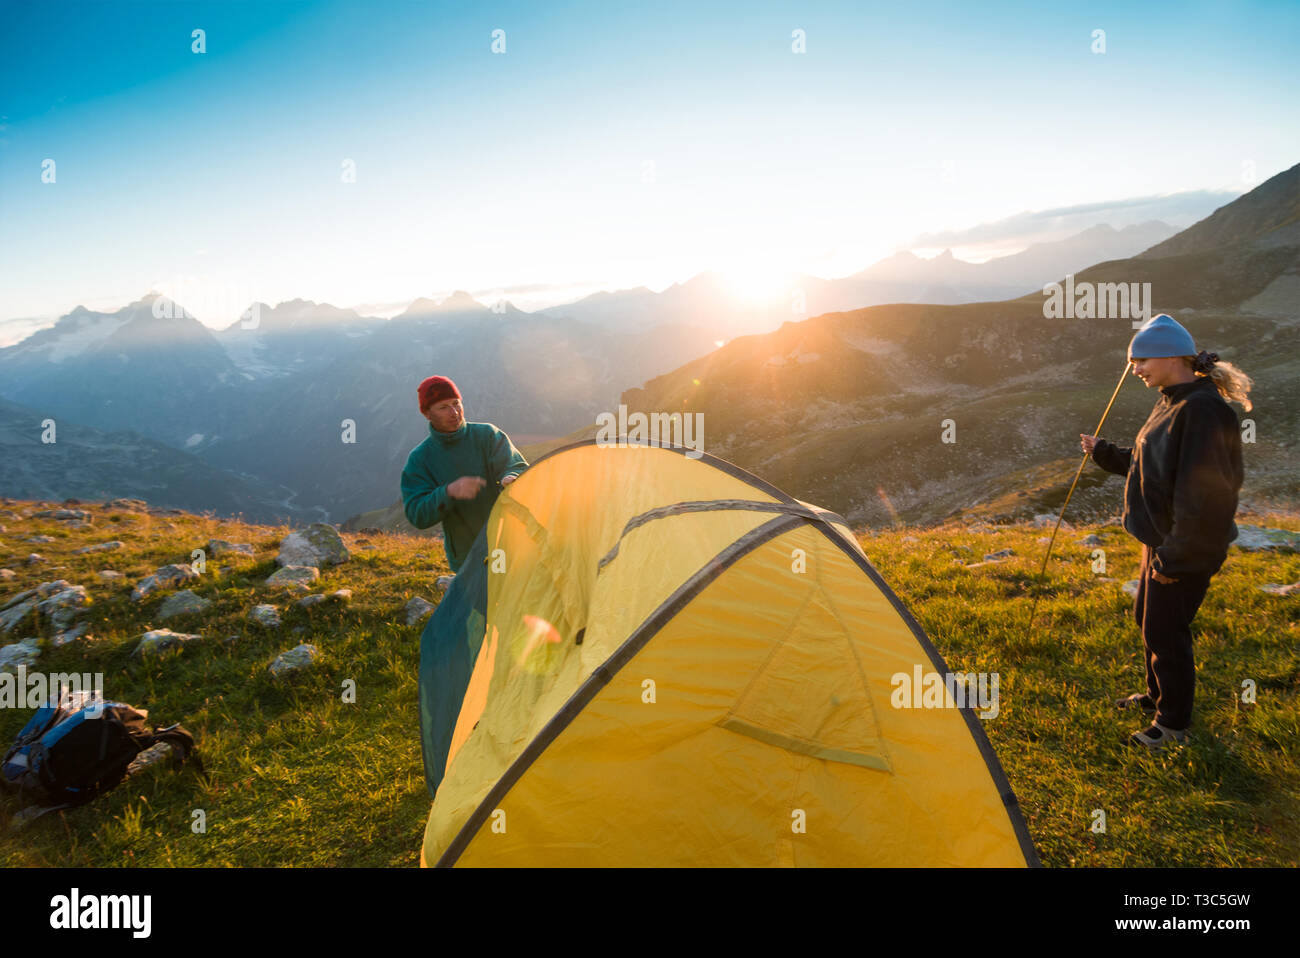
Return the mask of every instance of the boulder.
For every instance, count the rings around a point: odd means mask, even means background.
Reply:
[[[310,585],[319,579],[319,570],[312,566],[286,566],[281,568],[267,579],[264,585],[272,587],[286,587],[305,591],[310,589]]]
[[[1300,552],[1300,533],[1279,529],[1243,524],[1238,524],[1238,537],[1232,544],[1243,551],[1252,552],[1258,551]]]
[[[148,508],[147,503],[143,500],[131,498],[116,498],[104,503],[103,509],[107,510],[140,511],[144,511]]]
[[[1089,534],[1089,535],[1077,541],[1079,544],[1086,547],[1094,547],[1104,545],[1103,540],[1095,534]]]
[[[38,553],[30,553],[24,561],[27,565],[34,565],[47,561],[44,556]]]
[[[108,581],[112,581],[124,578],[124,574],[119,571],[108,569],[104,569],[97,573],[100,578]]]
[[[164,601],[158,613],[159,620],[164,621],[182,615],[201,613],[211,606],[211,601],[199,596],[192,591],[187,589],[167,597]]]
[[[996,552],[984,555],[983,562],[997,562],[1015,554],[1012,548],[1005,548]]]
[[[441,591],[446,592],[451,586],[454,580],[454,575],[445,575],[437,577],[435,584]]]
[[[255,559],[255,549],[250,543],[234,543],[218,539],[211,539],[204,548],[209,557],[216,557],[231,554]]]
[[[59,648],[83,638],[93,639],[87,633],[89,623],[81,622],[65,630],[56,632],[51,641],[51,648]]]
[[[1049,514],[1039,514],[1034,516],[1032,521],[1035,527],[1044,528],[1055,528],[1058,516]],[[1063,530],[1068,530],[1072,529],[1071,524],[1067,521],[1062,521],[1059,528]]]
[[[278,679],[297,674],[309,668],[320,658],[321,654],[318,648],[311,644],[304,643],[279,655],[269,664],[268,671],[272,678]]]
[[[13,578],[17,575],[13,570],[6,568],[0,568],[0,581],[8,580]]]
[[[341,588],[330,594],[327,598],[341,603],[345,603],[351,600],[353,594],[351,589]]]
[[[113,540],[105,542],[91,545],[74,550],[74,554],[82,554],[100,551],[111,551],[123,548],[125,544],[119,540]]]
[[[143,658],[179,648],[191,642],[200,641],[202,636],[195,634],[176,633],[169,629],[150,630],[143,634],[132,655],[138,658]]]
[[[41,544],[47,544],[57,541],[54,537],[46,535],[37,535],[26,537],[24,541]]]
[[[40,654],[39,639],[31,636],[17,643],[7,645],[0,649],[0,672],[16,672],[19,666],[28,667],[34,666]]]
[[[1133,598],[1136,598],[1141,580],[1136,579],[1127,581],[1123,584],[1122,589],[1126,594]]]
[[[46,518],[60,520],[82,520],[90,518],[90,513],[86,511],[77,509],[55,509],[53,510],[44,510],[33,513],[32,518]]]
[[[258,604],[249,612],[249,620],[265,628],[271,629],[278,628],[281,623],[279,612],[274,604]]]
[[[405,621],[408,626],[414,625],[431,614],[437,606],[418,596],[412,598],[404,607]]]
[[[282,567],[298,566],[323,567],[342,563],[350,560],[350,553],[335,527],[325,523],[313,523],[304,530],[293,532],[282,541],[275,562]]]
[[[323,594],[312,594],[299,599],[295,604],[300,608],[306,609],[325,602],[327,597]]]
[[[1285,596],[1300,595],[1300,581],[1290,584],[1276,584],[1270,583],[1259,586],[1260,590],[1267,593],[1276,595]]]
[[[9,633],[28,617],[36,608],[38,600],[33,597],[12,604],[0,611],[0,633]]]
[[[89,596],[82,585],[68,587],[52,594],[38,603],[38,611],[43,616],[48,617],[55,630],[62,631],[69,628],[90,602]]]
[[[178,586],[199,579],[199,575],[188,563],[164,565],[137,584],[131,595],[132,601],[141,601],[149,595],[162,588]]]

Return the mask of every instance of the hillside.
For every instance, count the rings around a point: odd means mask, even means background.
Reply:
[[[26,824],[14,795],[0,792],[0,862],[7,866],[415,866],[427,811],[416,719],[416,675],[422,619],[408,625],[404,606],[415,595],[437,602],[434,577],[447,571],[440,550],[424,539],[387,534],[343,535],[349,559],[322,569],[311,595],[351,589],[351,596],[300,608],[300,593],[265,586],[288,527],[259,526],[122,503],[53,503],[6,500],[0,506],[0,576],[0,604],[55,578],[86,587],[85,636],[55,649],[46,637],[38,668],[61,672],[102,672],[108,696],[147,709],[156,724],[182,723],[197,735],[209,778],[154,765],[88,806],[50,814]],[[1198,717],[1190,745],[1167,757],[1141,755],[1121,744],[1133,721],[1116,717],[1109,699],[1139,682],[1138,644],[1121,584],[1137,566],[1132,541],[1114,526],[1080,527],[1063,532],[1033,632],[1026,621],[1045,531],[1030,525],[948,524],[923,530],[902,528],[859,537],[869,558],[913,612],[953,669],[1001,673],[1001,713],[985,726],[1015,791],[1044,864],[1050,866],[1293,865],[1300,853],[1300,706],[1300,608],[1295,595],[1269,594],[1260,586],[1300,580],[1300,554],[1233,550],[1198,617]],[[188,589],[211,606],[162,621],[175,587],[132,602],[131,586],[164,564],[183,562],[213,538],[251,545],[253,556],[215,556]],[[200,636],[167,654],[138,660],[131,655],[144,631],[158,626]],[[299,642],[317,646],[321,658],[296,678],[272,679],[268,665]],[[0,739],[9,742],[31,714],[24,709],[0,709]],[[1091,570],[1092,548],[1076,541],[1089,532],[1101,537],[1110,568],[1105,576]],[[1241,675],[1257,677],[1260,701],[1250,708],[1236,700]],[[260,602],[275,605],[280,625],[258,626],[249,615]],[[5,643],[46,631],[29,616],[2,637]],[[87,512],[81,526],[35,513],[57,507]],[[1300,514],[1262,516],[1266,523],[1300,531]],[[45,536],[42,563],[24,564],[32,536]],[[1106,809],[1108,833],[1091,833],[1092,810]],[[107,539],[122,543],[113,551],[77,552]],[[196,808],[205,812],[206,833],[191,830]],[[355,682],[355,703],[342,700],[346,680]],[[1013,555],[985,563],[980,557],[1005,549]]]

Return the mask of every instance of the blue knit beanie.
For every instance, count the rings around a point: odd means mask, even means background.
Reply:
[[[1128,357],[1131,362],[1135,358],[1159,358],[1198,355],[1193,338],[1187,330],[1169,315],[1159,314],[1146,322],[1135,334],[1128,348]]]

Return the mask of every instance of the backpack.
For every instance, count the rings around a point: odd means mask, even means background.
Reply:
[[[0,781],[40,804],[67,807],[82,805],[121,783],[136,755],[159,742],[169,742],[177,754],[177,764],[191,758],[202,773],[193,735],[179,725],[149,729],[148,712],[123,703],[103,701],[96,691],[67,694],[40,708],[19,734],[0,765]]]

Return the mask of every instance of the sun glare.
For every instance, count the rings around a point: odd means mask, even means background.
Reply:
[[[738,301],[750,304],[768,303],[789,296],[791,281],[789,275],[781,271],[758,268],[728,269],[724,274],[726,287],[730,295]]]

